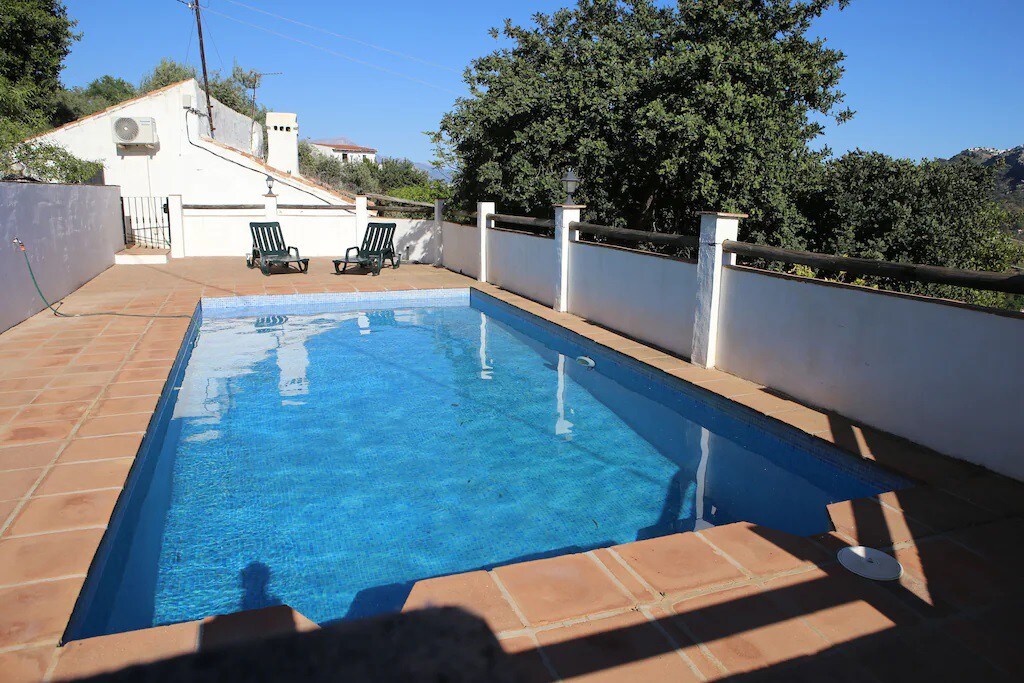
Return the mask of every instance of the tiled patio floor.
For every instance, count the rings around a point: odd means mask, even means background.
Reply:
[[[406,607],[457,603],[483,615],[506,646],[538,680],[586,676],[604,680],[706,680],[748,675],[809,680],[1020,680],[1024,659],[1019,646],[1024,502],[1022,485],[915,447],[889,435],[801,405],[760,386],[720,372],[705,370],[578,319],[484,284],[483,290],[707,389],[920,480],[923,485],[898,493],[831,506],[836,532],[814,539],[800,539],[742,524],[422,582],[414,588]],[[377,276],[333,276],[328,260],[313,260],[310,274],[264,275],[246,269],[240,259],[189,259],[162,266],[115,266],[64,300],[64,312],[121,311],[143,317],[56,318],[47,311],[0,335],[0,675],[6,681],[68,678],[265,633],[313,626],[284,608],[205,624],[184,624],[57,646],[187,326],[187,318],[153,318],[152,314],[190,316],[200,296],[477,286],[468,278],[427,266],[406,266]],[[839,570],[833,560],[836,547],[858,541],[894,549],[908,573],[899,583],[884,586],[859,580]]]

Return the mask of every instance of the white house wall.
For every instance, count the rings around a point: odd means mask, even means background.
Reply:
[[[248,150],[247,138],[252,124],[250,119],[222,106],[215,110],[216,143],[203,139],[200,134],[207,132],[208,120],[185,111],[183,104],[188,95],[194,107],[203,108],[202,91],[193,79],[48,133],[39,139],[60,145],[81,158],[103,162],[106,184],[119,185],[123,196],[162,196],[181,194],[185,204],[258,204],[267,190],[265,179],[270,171],[258,161],[231,147]],[[122,116],[151,117],[155,119],[159,143],[156,149],[118,147],[113,141],[112,122]],[[347,200],[283,174],[275,174],[274,191],[282,204],[348,204]]]
[[[115,252],[124,247],[118,187],[0,182],[0,284],[3,294],[0,298],[0,331],[6,330],[44,309],[27,271],[23,254],[10,245],[16,236],[28,247],[28,256],[42,290],[52,303],[72,292],[113,264]]]
[[[726,371],[777,389],[807,403],[829,409],[940,451],[1024,480],[1024,392],[1021,388],[1024,369],[1024,325],[1020,319],[966,307],[764,274],[746,269],[726,268],[723,275],[717,366]]]

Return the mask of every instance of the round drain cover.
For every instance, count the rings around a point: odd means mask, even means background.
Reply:
[[[841,548],[837,555],[839,562],[848,570],[865,578],[882,581],[891,581],[900,578],[903,572],[902,565],[893,557],[883,552],[873,548],[862,546]]]

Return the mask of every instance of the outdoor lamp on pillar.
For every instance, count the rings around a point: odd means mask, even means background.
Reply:
[[[561,180],[567,194],[564,204],[568,205],[573,205],[575,202],[573,195],[577,189],[580,181],[574,170],[570,167]]]
[[[273,195],[273,191],[274,179],[270,175],[266,175],[265,181],[267,186],[267,196]]]

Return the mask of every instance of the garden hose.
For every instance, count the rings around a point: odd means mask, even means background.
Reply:
[[[177,315],[139,314],[119,312],[102,312],[67,314],[58,311],[45,297],[36,278],[27,254],[27,246],[16,236],[11,243],[22,253],[31,279],[36,291],[46,307],[57,317],[72,318],[82,317],[101,316],[133,317],[140,318],[166,318],[191,319],[192,315]]]

